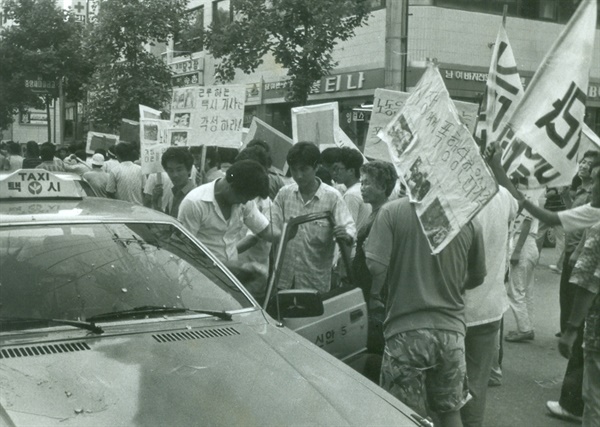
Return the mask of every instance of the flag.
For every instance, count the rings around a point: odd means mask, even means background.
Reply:
[[[593,54],[597,9],[596,0],[583,0],[570,20],[540,65],[524,95],[504,127],[499,138],[503,151],[502,164],[509,175],[516,174],[527,179],[528,188],[536,188],[547,186],[557,186],[569,184],[576,170],[576,156],[578,151],[585,107],[591,61]]]
[[[477,126],[476,138],[482,149],[489,143],[497,140],[508,118],[511,117],[517,105],[522,98],[524,93],[523,86],[517,68],[516,61],[503,24],[499,30],[495,42],[483,101]]]

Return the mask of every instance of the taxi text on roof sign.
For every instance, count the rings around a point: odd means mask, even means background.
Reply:
[[[45,170],[37,169],[21,169],[0,179],[0,199],[17,198],[81,198],[83,194],[73,181],[64,180],[52,173]]]

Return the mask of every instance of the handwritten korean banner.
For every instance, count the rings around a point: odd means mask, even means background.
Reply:
[[[244,85],[220,85],[216,86],[188,87],[174,89],[171,112],[172,128],[168,130],[169,144],[173,146],[185,145],[190,146],[208,145],[235,148],[240,148],[242,141],[243,120],[246,89]]]
[[[449,96],[437,67],[430,66],[406,101],[402,109],[378,135],[386,144],[389,156],[395,165],[399,175],[407,187],[410,199],[415,205],[416,212],[433,254],[438,253],[459,233],[460,229],[478,213],[497,191],[497,185],[481,156],[470,131],[460,119],[460,115]]]
[[[375,89],[374,102],[370,120],[369,127],[366,139],[364,153],[366,157],[384,161],[390,161],[387,146],[377,135],[402,108],[404,104],[410,95],[409,93],[384,89]],[[460,119],[472,133],[474,131],[477,118],[478,108],[478,104],[458,101],[453,101],[458,110]]]
[[[141,156],[140,156],[142,171],[143,174],[158,173],[163,171],[161,160],[162,155],[169,146],[167,135],[167,131],[170,125],[169,120],[146,119],[142,119],[140,127],[140,144]]]

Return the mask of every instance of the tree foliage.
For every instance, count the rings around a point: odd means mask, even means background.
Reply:
[[[369,2],[364,0],[232,0],[234,20],[225,24],[213,24],[206,31],[205,45],[213,56],[222,60],[217,67],[218,78],[225,82],[234,79],[236,67],[246,73],[254,72],[262,62],[265,55],[271,53],[279,64],[288,69],[288,75],[291,81],[291,92],[294,100],[302,104],[306,102],[312,84],[328,73],[337,65],[332,56],[332,50],[337,42],[346,40],[353,36],[356,28],[366,23],[369,15]]]
[[[75,20],[73,15],[57,7],[55,0],[6,0],[3,9],[16,24],[3,28],[0,39],[0,128],[5,129],[13,122],[14,115],[30,108],[43,108],[44,103],[40,95],[25,87],[25,80],[39,78],[57,83],[62,79],[67,100],[77,101],[82,98],[82,84],[88,79],[92,69],[83,52],[84,27]],[[58,95],[56,91],[50,95],[54,98]]]
[[[185,30],[188,24],[186,12],[187,0],[103,0],[99,5],[99,12],[92,26],[89,42],[89,52],[95,64],[95,71],[88,87],[89,93],[89,119],[111,128],[117,128],[122,118],[139,120],[138,105],[143,104],[160,109],[170,99],[171,75],[165,63],[158,57],[149,51],[148,47],[170,39],[173,35]]]

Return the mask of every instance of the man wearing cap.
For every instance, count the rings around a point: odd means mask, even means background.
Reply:
[[[109,177],[108,173],[105,172],[104,169],[105,160],[103,154],[97,153],[93,155],[91,160],[92,170],[84,173],[82,176],[84,180],[86,180],[95,191],[98,196],[108,198],[108,195],[106,189]]]

